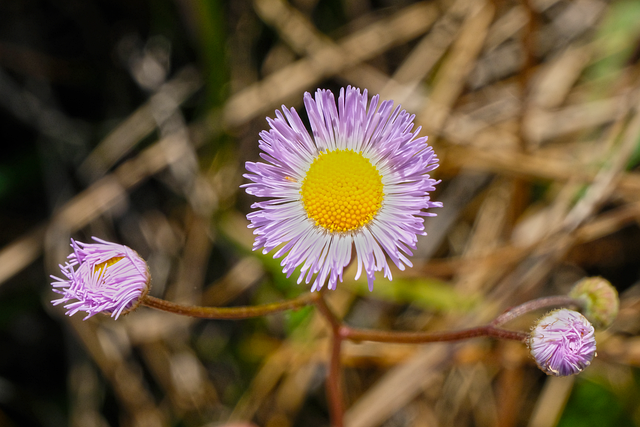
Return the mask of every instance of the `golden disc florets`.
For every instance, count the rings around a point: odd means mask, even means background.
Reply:
[[[99,276],[101,276],[106,269],[111,266],[115,264],[119,261],[125,258],[123,257],[117,256],[119,257],[114,257],[102,263],[96,264],[93,269],[94,273],[98,275]]]
[[[313,219],[316,225],[321,226],[331,232],[344,232],[358,229],[369,222],[376,214],[381,207],[384,194],[383,190],[382,177],[376,168],[371,162],[360,153],[353,150],[335,150],[327,152],[321,152],[311,165],[302,184],[300,192],[304,206],[309,218]]]

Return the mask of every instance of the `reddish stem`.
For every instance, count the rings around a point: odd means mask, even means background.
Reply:
[[[480,327],[466,329],[455,331],[431,332],[411,332],[383,331],[352,328],[343,325],[340,330],[340,334],[343,339],[347,339],[353,341],[369,341],[393,343],[426,343],[455,341],[479,337],[489,337],[526,342],[529,336],[528,333],[503,329],[490,325],[478,326]]]
[[[544,297],[529,301],[508,310],[499,316],[489,324],[493,326],[499,326],[508,322],[526,313],[543,308],[562,306],[577,307],[581,308],[584,306],[580,300],[564,295],[560,295],[558,296]]]
[[[328,306],[321,293],[307,293],[292,300],[276,303],[245,307],[203,307],[178,304],[146,295],[142,300],[141,304],[160,310],[193,317],[213,319],[241,319],[261,316],[286,310],[301,308],[313,303],[330,324],[332,344],[326,387],[331,423],[332,427],[343,427],[345,410],[343,398],[341,360],[341,348],[343,340],[384,342],[391,343],[426,343],[455,341],[479,337],[488,337],[526,342],[529,337],[529,333],[503,329],[499,326],[528,312],[541,308],[553,306],[582,306],[578,300],[565,296],[559,296],[542,298],[527,302],[511,309],[499,316],[487,325],[455,331],[431,332],[413,332],[383,331],[354,328],[344,325]]]
[[[331,425],[333,427],[343,427],[344,419],[344,404],[342,388],[341,353],[341,346],[343,339],[340,333],[343,324],[328,306],[324,298],[315,299],[315,304],[322,315],[327,319],[330,324],[332,335],[332,346],[331,350],[329,368],[326,385],[329,406]]]
[[[180,304],[153,297],[148,295],[143,298],[140,304],[156,309],[182,315],[200,318],[215,319],[243,319],[263,316],[266,315],[291,309],[298,309],[306,306],[321,297],[318,293],[308,293],[294,299],[275,303],[252,306],[234,307],[205,307]]]

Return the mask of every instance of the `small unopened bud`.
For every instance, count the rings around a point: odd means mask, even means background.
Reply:
[[[600,329],[608,327],[615,319],[619,310],[619,300],[616,288],[608,281],[601,277],[594,277],[590,278],[585,278],[577,282],[569,293],[570,297],[580,300],[583,304],[584,308],[583,313],[596,329]]]
[[[61,271],[67,280],[52,276],[50,277],[56,281],[52,283],[54,292],[61,294],[62,298],[52,301],[54,306],[65,302],[66,314],[70,316],[79,311],[85,311],[87,315],[84,320],[98,313],[104,313],[116,318],[135,309],[150,289],[150,274],[146,262],[133,250],[126,246],[105,241],[94,237],[95,243],[84,243],[71,240],[73,251],[65,265],[60,265]]]
[[[565,376],[577,374],[589,366],[596,353],[596,344],[593,327],[583,315],[575,311],[567,309],[560,309],[548,313],[539,320],[532,330],[529,342],[530,352],[541,370],[550,375],[559,376]]]

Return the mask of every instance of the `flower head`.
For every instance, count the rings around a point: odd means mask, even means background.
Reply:
[[[584,306],[583,313],[596,329],[607,328],[616,318],[619,310],[619,302],[618,293],[615,287],[608,281],[601,277],[583,278],[575,284],[569,293],[569,296],[581,300]]]
[[[257,210],[247,216],[256,235],[254,250],[262,248],[265,254],[278,247],[273,258],[282,257],[283,272],[290,276],[297,267],[302,265],[298,282],[309,282],[316,275],[312,290],[319,290],[327,280],[329,289],[335,289],[338,279],[342,280],[343,270],[350,262],[354,245],[357,258],[357,280],[364,269],[371,291],[375,272],[383,270],[385,277],[392,279],[387,257],[400,269],[412,265],[407,257],[416,246],[417,235],[424,235],[424,217],[435,215],[424,210],[442,205],[429,199],[429,194],[437,183],[428,173],[437,167],[438,159],[426,142],[428,137],[418,137],[420,128],[413,130],[414,117],[387,100],[380,103],[378,94],[368,103],[367,91],[349,87],[341,89],[337,105],[333,93],[327,90],[318,90],[314,98],[307,92],[303,97],[313,135],[312,139],[295,110],[284,107],[276,113],[276,119],[267,119],[271,129],[260,133],[261,157],[267,162],[246,162],[248,173],[244,175],[251,183],[244,185],[248,194],[270,199],[253,205]]]
[[[568,309],[560,309],[551,312],[542,317],[532,331],[529,341],[529,346],[531,353],[541,370],[550,375],[559,376],[566,376],[576,374],[580,372],[590,365],[591,361],[596,354],[596,344],[594,334],[594,328],[582,314]]]
[[[150,276],[146,262],[134,251],[126,246],[109,242],[93,237],[97,243],[84,243],[71,240],[73,251],[65,265],[60,265],[61,271],[67,280],[52,276],[50,277],[56,281],[52,283],[54,292],[61,294],[62,298],[52,301],[53,305],[66,303],[67,315],[71,316],[80,310],[87,313],[86,319],[100,312],[107,313],[116,318],[122,314],[135,309],[142,299],[148,293],[150,286]]]

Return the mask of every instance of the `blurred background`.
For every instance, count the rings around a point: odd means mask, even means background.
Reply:
[[[640,72],[640,2],[633,0],[436,0],[420,2],[383,0],[153,0],[5,0],[0,3],[0,261],[0,426],[186,426],[214,426],[246,421],[262,427],[326,426],[329,422],[324,385],[329,346],[326,323],[312,308],[250,320],[202,321],[141,308],[117,321],[99,315],[83,323],[81,314],[68,318],[61,307],[53,307],[49,277],[70,252],[69,237],[88,242],[92,235],[133,247],[149,262],[153,295],[184,303],[224,306],[251,305],[293,298],[309,289],[283,277],[278,261],[251,251],[252,235],[245,217],[254,201],[240,189],[245,162],[258,160],[258,134],[283,103],[303,113],[303,92],[353,85],[395,101],[412,112],[442,161],[434,176],[442,181],[433,197],[445,206],[425,222],[429,236],[420,239],[411,270],[394,272],[394,281],[378,278],[372,294],[350,268],[336,291],[328,293],[329,303],[349,325],[387,330],[448,330],[485,323],[507,308],[536,297],[565,293],[577,279],[598,274],[611,281],[621,294],[621,313],[612,327],[597,334],[598,358],[578,377],[552,378],[542,374],[519,343],[477,339],[457,344],[409,345],[346,342],[343,355],[348,426],[640,426]],[[528,331],[538,312],[507,326]]]

